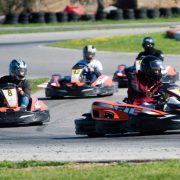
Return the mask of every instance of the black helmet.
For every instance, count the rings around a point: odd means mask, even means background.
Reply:
[[[84,59],[88,60],[92,60],[95,55],[96,51],[96,48],[92,45],[88,45],[84,47],[83,50],[83,55]]]
[[[24,79],[27,73],[27,67],[26,63],[22,60],[18,60],[14,59],[10,62],[9,67],[9,74],[17,79],[22,80]]]
[[[161,79],[162,75],[163,63],[163,61],[157,57],[153,56],[149,55],[151,56],[147,56],[142,60],[140,68],[140,71],[147,76],[147,81],[148,79],[151,80],[157,80]]]
[[[151,37],[145,37],[142,42],[142,45],[145,50],[148,50],[153,48],[155,44],[154,39]]]

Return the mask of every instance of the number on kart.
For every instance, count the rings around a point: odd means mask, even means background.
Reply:
[[[8,92],[8,96],[12,96],[12,92],[9,88]]]
[[[73,69],[73,74],[80,74],[80,70],[76,70],[78,69],[74,70]]]

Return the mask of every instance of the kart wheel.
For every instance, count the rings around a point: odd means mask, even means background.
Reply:
[[[82,118],[75,120],[75,124],[76,134],[81,134],[88,135],[89,137],[94,135],[98,133],[96,132],[95,128],[95,124],[93,120],[91,118],[91,120],[88,118]]]
[[[89,138],[102,137],[106,136],[104,134],[96,133],[89,133],[87,134]]]
[[[164,134],[166,130],[154,130],[150,131],[142,131],[140,132],[142,136],[143,135],[159,135]]]

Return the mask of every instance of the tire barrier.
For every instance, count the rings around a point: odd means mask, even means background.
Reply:
[[[45,12],[47,13],[41,12],[35,12],[29,13],[23,12],[19,14],[20,13],[8,13],[5,17],[4,21],[0,23],[9,24],[15,24],[20,23],[24,24],[33,23],[46,23],[76,21],[80,21],[78,20],[87,21],[104,20],[109,19],[113,20],[132,19],[144,19],[148,18],[152,19],[160,17],[168,17],[166,18],[175,17],[179,17],[180,15],[180,7],[172,7],[174,8],[169,8],[151,9],[147,9],[143,8],[139,9],[115,9],[108,11],[110,12],[106,12],[103,10],[98,10],[95,15],[93,14],[86,14],[80,15],[76,13],[68,13],[63,11],[54,13],[55,12]]]
[[[95,15],[91,14],[85,14],[81,16],[81,20],[86,21],[95,21]]]
[[[162,16],[165,17],[169,18],[172,17],[172,12],[170,8],[161,8],[159,9],[161,18]]]
[[[46,13],[45,14],[45,22],[48,23],[53,23],[57,22],[57,18],[56,13],[48,12]]]
[[[35,13],[31,13],[30,20],[30,22],[35,23],[45,23],[45,16],[43,12],[33,12]]]
[[[81,16],[79,14],[75,13],[68,13],[68,21],[73,21],[74,22],[79,21]]]
[[[147,9],[136,9],[134,10],[135,16],[135,18],[138,19],[146,19],[147,17]]]
[[[23,12],[25,13],[21,13],[19,14],[19,18],[18,22],[22,24],[28,24],[29,22],[29,18],[30,14],[28,13],[27,13]]]
[[[172,7],[171,10],[173,15],[180,15],[180,7]]]
[[[119,20],[124,19],[123,14],[123,10],[122,9],[119,9],[115,10],[111,10],[107,17],[109,19],[115,20]]]
[[[19,13],[8,13],[5,18],[4,24],[17,24],[19,19]]]
[[[67,22],[68,20],[68,16],[67,12],[58,12],[56,13],[57,19],[57,21],[60,22]]]
[[[102,10],[100,10],[96,12],[95,19],[98,20],[105,20],[107,17],[107,13]]]
[[[124,14],[123,12],[124,16],[124,19],[135,19],[134,10],[135,9],[124,9]]]
[[[159,9],[148,9],[147,12],[147,17],[151,19],[157,18],[161,16],[160,15]]]

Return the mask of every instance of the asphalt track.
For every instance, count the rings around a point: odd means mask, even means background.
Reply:
[[[111,135],[101,138],[88,138],[85,136],[75,136],[74,119],[80,118],[82,113],[89,112],[91,105],[97,98],[78,99],[74,98],[61,99],[53,100],[45,98],[44,91],[40,91],[32,96],[37,96],[46,103],[49,107],[51,115],[51,121],[47,126],[37,127],[5,128],[0,128],[0,160],[44,160],[67,161],[79,161],[83,162],[94,161],[98,162],[117,161],[132,161],[164,159],[171,159],[180,158],[180,145],[179,140],[180,136],[180,132],[168,132],[162,135],[150,135],[142,136],[138,134]],[[82,54],[81,50],[73,50],[45,47],[46,44],[54,41],[70,39],[83,38],[114,34],[132,34],[148,32],[165,31],[168,27],[161,28],[141,28],[127,29],[82,31],[80,34],[78,31],[68,32],[35,34],[7,35],[0,36],[0,50],[1,54],[0,67],[0,76],[8,73],[8,65],[10,60],[14,58],[22,58],[28,63],[28,77],[48,77],[53,73],[59,73],[66,75],[70,73],[70,69],[75,62],[81,58]],[[112,75],[116,69],[118,64],[123,63],[129,65],[133,63],[136,53],[123,53],[101,52],[97,52],[97,58],[101,60],[104,66],[104,70],[105,74]],[[169,55],[165,55],[165,64],[170,64],[180,70],[179,56]],[[126,94],[126,89],[121,89],[114,96],[102,98],[115,101],[121,101]]]

